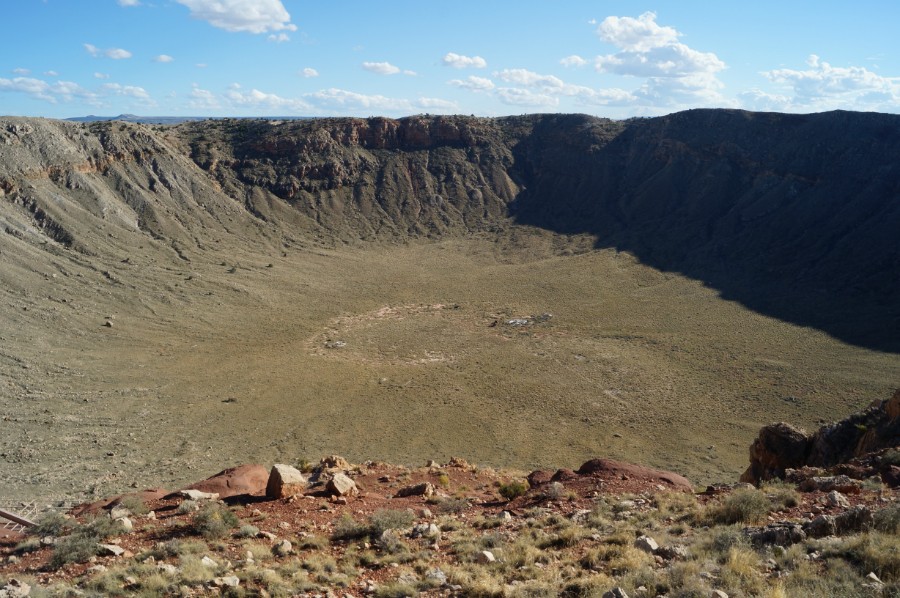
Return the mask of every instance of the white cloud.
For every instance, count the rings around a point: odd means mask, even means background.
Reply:
[[[196,68],[202,68],[200,69],[207,68],[208,65],[205,63],[198,63],[194,66],[196,66]]]
[[[204,110],[213,110],[218,109],[222,106],[213,92],[201,88],[196,84],[194,84],[191,91],[189,105],[193,108]]]
[[[255,89],[245,92],[241,91],[241,86],[237,84],[233,84],[225,95],[232,105],[242,107],[251,107],[255,109],[268,110],[284,110],[296,112],[301,111],[308,110],[310,105],[302,100],[282,97],[275,94],[268,93]]]
[[[86,43],[82,45],[88,53],[95,58],[104,57],[116,60],[127,59],[132,57],[132,53],[126,50],[119,48],[101,49],[91,44]]]
[[[771,94],[757,90],[746,92],[740,96],[745,105],[757,109],[775,109],[789,111],[814,111],[840,108],[858,110],[872,110],[895,111],[900,107],[900,78],[884,77],[860,66],[836,67],[822,60],[816,55],[811,55],[807,61],[808,68],[804,70],[778,69],[762,73],[769,80],[782,88],[784,93]]]
[[[487,64],[486,60],[479,56],[471,57],[450,52],[445,55],[442,60],[443,65],[459,69],[468,68],[486,68]]]
[[[476,92],[481,92],[493,90],[496,87],[492,80],[486,78],[474,76],[470,76],[464,80],[455,79],[448,82],[451,85]]]
[[[559,105],[559,99],[549,94],[541,93],[537,93],[527,89],[515,88],[498,88],[496,94],[499,100],[505,104],[518,106],[539,107],[555,107]]]
[[[290,23],[291,17],[280,0],[175,0],[190,9],[191,17],[209,22],[212,26],[232,32],[248,32],[256,34],[283,31],[297,31],[297,26]]]
[[[174,59],[171,55],[161,54],[153,58],[153,62],[164,63],[170,63],[174,61]]]
[[[281,43],[286,42],[290,40],[290,36],[287,34],[282,32],[275,34],[270,34],[267,38],[267,40],[273,42],[277,43]]]
[[[310,67],[306,67],[300,71],[300,75],[306,78],[313,78],[319,76],[319,72],[315,69]]]
[[[386,75],[391,75],[399,73],[402,69],[388,62],[363,62],[362,65],[363,69],[377,74]]]
[[[140,5],[140,1],[138,0],[117,0],[119,5],[125,7],[134,7]]]
[[[407,76],[418,76],[418,74],[416,71],[410,70],[403,70],[403,74]]]
[[[70,101],[75,98],[79,98],[93,101],[98,96],[73,82],[59,81],[50,83],[43,80],[26,77],[17,77],[13,79],[0,78],[0,92],[23,93],[37,99],[43,100],[54,104],[60,101]]]
[[[663,47],[676,43],[680,34],[672,27],[661,27],[655,23],[656,14],[652,12],[645,12],[637,18],[611,16],[606,18],[597,29],[597,33],[602,40],[614,45],[627,52],[633,52],[642,53],[654,48]]]
[[[532,87],[549,88],[562,88],[566,85],[562,80],[557,77],[550,75],[541,75],[525,69],[506,69],[493,73],[495,77],[505,82]]]
[[[598,56],[593,61],[598,72],[646,79],[644,84],[632,95],[638,103],[670,108],[693,107],[700,105],[717,106],[728,106],[735,105],[734,101],[726,99],[720,92],[724,86],[715,75],[727,67],[714,53],[697,51],[678,41],[680,34],[675,28],[657,25],[655,12],[646,12],[637,18],[610,16],[603,20],[597,29],[597,34],[602,40],[620,48],[616,53]]]
[[[51,70],[44,72],[44,75],[50,77],[55,77],[60,76],[58,72],[54,70]]]
[[[103,73],[97,72],[95,72],[93,76],[97,79],[108,79],[111,75]]]
[[[367,95],[335,88],[331,88],[306,95],[305,97],[320,107],[333,110],[338,108],[342,111],[370,110],[385,111],[402,111],[409,112],[413,110],[413,104],[405,99],[391,98],[380,95]]]
[[[564,58],[559,61],[561,65],[568,68],[573,67],[581,67],[589,64],[589,61],[577,55],[571,55]]]
[[[150,99],[150,95],[144,88],[136,86],[125,86],[115,83],[109,83],[102,86],[105,90],[117,95],[147,100]]]
[[[31,73],[30,69],[22,68],[16,68],[11,71],[15,74],[22,75],[28,75]]]

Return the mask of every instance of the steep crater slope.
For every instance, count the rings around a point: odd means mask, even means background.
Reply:
[[[895,115],[837,112],[808,115],[793,115],[720,110],[694,110],[658,118],[631,121],[621,135],[592,153],[547,121],[514,148],[516,173],[529,184],[512,205],[516,221],[567,233],[589,232],[597,236],[597,245],[632,252],[645,263],[662,269],[679,271],[721,290],[724,296],[781,319],[818,328],[853,343],[894,352],[900,350],[900,229],[900,117]]]

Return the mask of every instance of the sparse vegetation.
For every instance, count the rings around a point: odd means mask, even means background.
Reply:
[[[529,489],[528,482],[523,480],[515,480],[500,485],[498,491],[501,496],[508,501],[512,500],[525,494]]]
[[[217,539],[222,538],[229,534],[231,530],[238,526],[239,522],[238,518],[228,509],[218,504],[212,503],[203,508],[194,515],[193,520],[194,527],[198,533],[207,539]]]

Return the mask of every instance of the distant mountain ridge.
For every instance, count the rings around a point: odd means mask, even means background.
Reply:
[[[682,272],[720,290],[725,297],[786,320],[822,329],[852,343],[900,352],[900,258],[900,115],[842,112],[800,115],[720,110],[693,110],[657,118],[615,121],[582,115],[537,115],[489,119],[457,116],[418,116],[401,119],[223,119],[186,122],[159,132],[138,124],[96,121],[79,124],[13,118],[0,123],[0,186],[9,201],[0,204],[0,217],[21,227],[34,226],[57,241],[85,251],[100,251],[112,241],[100,230],[111,225],[173,243],[202,244],[203,229],[212,225],[246,240],[276,236],[330,238],[353,243],[414,237],[440,237],[521,225],[596,236],[596,245],[630,252],[654,267]],[[116,210],[97,211],[98,198]],[[81,206],[77,220],[67,201]]]

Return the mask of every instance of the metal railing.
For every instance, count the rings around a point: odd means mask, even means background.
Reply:
[[[15,513],[12,509],[0,508],[0,523],[2,523],[0,529],[18,532],[35,525],[32,519],[38,514],[38,509],[34,502],[23,504]]]

